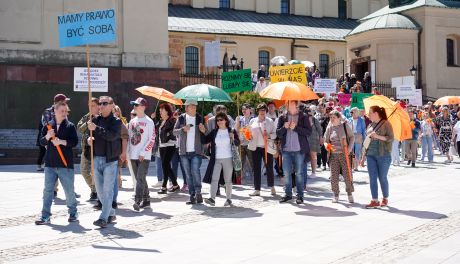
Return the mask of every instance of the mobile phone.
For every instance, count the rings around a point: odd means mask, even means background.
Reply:
[[[195,125],[191,124],[187,124],[188,126],[193,127]]]

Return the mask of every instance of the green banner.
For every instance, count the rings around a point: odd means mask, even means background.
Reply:
[[[351,108],[356,107],[360,109],[364,109],[364,105],[363,100],[366,98],[373,96],[375,94],[363,93],[353,93],[352,95],[352,99]]]
[[[230,93],[234,92],[247,91],[252,90],[251,69],[245,69],[241,70],[228,72],[223,72],[222,75],[222,88],[225,92]]]

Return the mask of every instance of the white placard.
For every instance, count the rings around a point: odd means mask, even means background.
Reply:
[[[108,68],[90,68],[91,92],[108,92]],[[88,68],[78,67],[74,67],[74,92],[88,92]]]
[[[392,88],[395,88],[402,85],[415,85],[415,77],[413,76],[403,76],[401,77],[396,77],[392,78]]]
[[[211,42],[205,42],[205,67],[214,67],[219,66],[221,65],[220,58],[220,42],[218,41],[213,41]]]
[[[411,100],[409,100],[409,103],[415,106],[421,106],[423,105],[422,94],[422,89],[416,89],[415,92],[415,99]]]
[[[411,84],[413,85],[401,85],[396,87],[396,95],[397,99],[404,99],[415,100],[416,94],[416,90],[415,85]]]
[[[328,96],[332,93],[336,93],[337,91],[336,84],[337,86],[337,80],[335,79],[316,79],[315,81],[314,88],[314,92],[317,93],[324,93]]]

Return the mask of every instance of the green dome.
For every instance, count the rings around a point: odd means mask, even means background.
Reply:
[[[350,32],[348,36],[357,34],[373,30],[384,29],[406,29],[417,30],[420,28],[417,23],[408,17],[400,14],[387,14],[372,18],[368,20],[362,21],[362,23]]]

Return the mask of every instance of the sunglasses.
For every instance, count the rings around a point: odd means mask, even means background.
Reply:
[[[110,104],[109,102],[99,102],[98,105],[100,106],[104,105],[102,106],[106,106]]]

